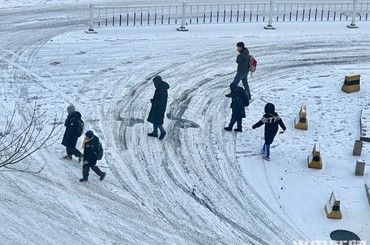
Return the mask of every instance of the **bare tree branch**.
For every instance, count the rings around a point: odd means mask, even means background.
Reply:
[[[25,117],[27,122],[25,126],[17,128],[14,125],[15,116],[18,109],[14,108],[12,114],[8,117],[3,133],[0,133],[0,168],[4,167],[5,169],[20,171],[38,173],[44,169],[45,165],[41,167],[38,171],[30,171],[31,165],[30,163],[26,168],[21,169],[12,167],[11,166],[24,160],[36,152],[48,147],[54,144],[59,139],[58,135],[61,128],[62,121],[54,118],[52,122],[48,124],[47,120],[45,120],[46,112],[39,114],[38,108],[36,102],[29,116]],[[47,129],[49,124],[52,128]]]

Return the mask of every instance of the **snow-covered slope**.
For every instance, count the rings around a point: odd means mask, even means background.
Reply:
[[[369,24],[361,22],[359,30],[348,30],[343,23],[285,23],[277,26],[277,31],[265,31],[262,24],[242,24],[190,26],[187,33],[175,32],[174,26],[100,29],[96,35],[85,34],[83,30],[58,36],[45,43],[36,43],[20,54],[2,53],[2,60],[7,76],[2,79],[2,114],[11,109],[14,104],[30,107],[35,101],[52,116],[56,113],[63,117],[68,103],[74,103],[83,116],[87,129],[92,129],[101,138],[105,148],[105,158],[98,164],[109,174],[102,183],[92,172],[89,183],[79,183],[82,165],[75,160],[70,162],[63,161],[64,148],[57,144],[29,159],[36,169],[46,163],[45,169],[39,174],[28,174],[2,171],[0,220],[4,228],[0,233],[0,242],[6,244],[212,244],[291,244],[293,240],[328,240],[330,232],[336,229],[349,229],[365,240],[369,240],[369,208],[363,186],[368,175],[362,178],[354,176],[355,159],[351,154],[354,141],[360,137],[359,125],[362,107],[368,103],[369,83]],[[231,133],[222,131],[230,117],[229,100],[225,96],[235,73],[235,44],[243,40],[258,61],[257,71],[249,81],[254,101],[248,109],[243,133]],[[158,73],[171,85],[165,127],[168,133],[163,141],[146,137],[152,126],[146,121],[154,89],[151,78]],[[273,102],[288,128],[285,134],[277,136],[272,149],[272,161],[268,163],[261,161],[262,130],[252,130],[250,126],[261,118],[265,102]],[[328,220],[323,209],[332,190],[339,193],[342,203],[343,220]],[[308,170],[306,160],[316,142],[320,144],[324,163],[323,170]],[[348,94],[341,91],[344,75],[362,74],[361,92]],[[309,131],[294,130],[293,122],[302,104],[308,105]],[[369,146],[365,143],[362,158],[369,161]]]

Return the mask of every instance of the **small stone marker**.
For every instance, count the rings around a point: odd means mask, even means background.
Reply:
[[[356,163],[355,174],[357,176],[364,176],[365,168],[366,163],[362,160],[363,161],[358,161],[357,159]]]
[[[353,152],[353,156],[361,156],[363,144],[363,141],[359,140],[355,140],[355,142]]]

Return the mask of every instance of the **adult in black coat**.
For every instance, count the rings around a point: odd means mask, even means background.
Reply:
[[[83,123],[81,120],[81,114],[77,111],[75,110],[75,106],[71,104],[71,105],[67,107],[67,111],[68,115],[66,120],[65,121],[64,125],[66,128],[63,138],[62,143],[62,145],[66,146],[66,150],[67,154],[64,158],[64,159],[71,160],[73,155],[79,158],[79,161],[83,160],[82,159],[82,153],[77,149],[76,148],[77,141],[80,136],[81,136],[83,128]],[[82,122],[82,127],[81,125]]]
[[[82,168],[83,178],[78,181],[83,182],[88,181],[89,172],[90,168],[99,176],[101,181],[105,178],[106,174],[104,171],[103,173],[97,165],[96,167],[97,161],[97,150],[99,146],[99,139],[98,137],[94,135],[93,131],[89,130],[85,133],[85,138],[83,144],[84,153],[83,156],[83,166]]]
[[[284,130],[279,133],[284,133],[286,129],[286,127],[283,122],[279,115],[275,112],[275,108],[274,104],[270,103],[267,103],[264,108],[265,113],[262,118],[262,119],[252,126],[253,129],[257,128],[265,124],[265,130],[264,134],[265,142],[263,148],[263,153],[265,153],[264,157],[263,158],[267,160],[270,160],[270,146],[272,143],[278,131],[279,126]]]
[[[241,87],[237,86],[236,89],[233,89],[232,96],[232,101],[230,107],[232,110],[232,114],[229,126],[224,128],[227,131],[232,131],[233,125],[234,127],[235,121],[237,124],[237,128],[233,130],[237,132],[242,132],[242,118],[246,118],[245,110],[245,106],[249,106],[249,101],[244,89]]]
[[[163,127],[165,110],[166,110],[168,95],[169,84],[162,80],[162,78],[158,75],[153,78],[153,82],[156,89],[153,98],[150,100],[151,104],[151,108],[147,121],[153,124],[153,131],[152,133],[148,133],[148,136],[154,137],[158,137],[158,128],[160,131],[160,135],[159,139],[161,140],[165,137],[166,133],[166,132]]]

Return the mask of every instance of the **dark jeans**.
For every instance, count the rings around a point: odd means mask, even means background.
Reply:
[[[88,178],[89,174],[90,167],[98,176],[102,176],[103,174],[103,173],[100,169],[100,168],[95,165],[92,166],[88,164],[84,164],[83,167],[82,171],[83,173],[83,178]]]
[[[233,84],[237,86],[239,83],[241,79],[242,81],[242,83],[246,93],[249,99],[250,100],[251,100],[250,87],[249,89],[248,78],[248,73],[244,73],[244,74],[237,72],[237,73],[233,81],[230,85],[230,89],[232,84]]]
[[[82,155],[82,153],[78,150],[79,149],[66,147],[66,151],[68,156],[72,156],[73,155],[77,157],[81,157]]]
[[[232,117],[230,121],[229,127],[232,128],[234,125],[236,121],[237,124],[237,128],[240,129],[242,128],[242,118],[238,118]]]

